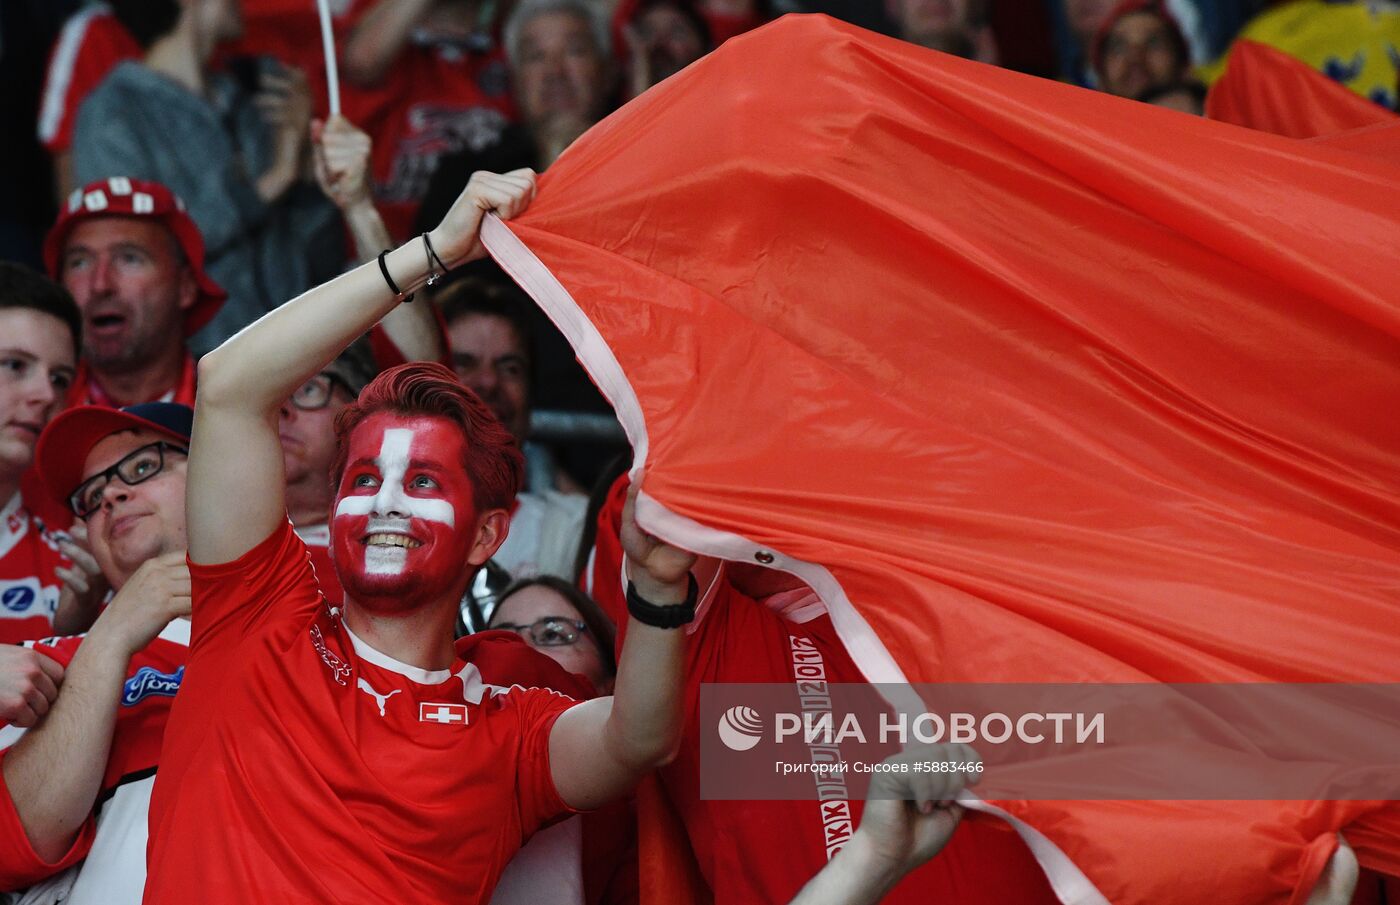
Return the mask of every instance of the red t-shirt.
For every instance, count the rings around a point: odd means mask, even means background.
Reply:
[[[320,902],[486,903],[504,866],[531,833],[570,811],[554,787],[548,759],[548,738],[556,717],[576,702],[554,691],[488,685],[475,663],[460,658],[450,669],[429,673],[394,660],[356,640],[317,587],[305,546],[287,523],[234,563],[193,565],[193,637],[189,667],[171,718],[151,810],[147,905],[171,903]],[[506,632],[462,638],[457,653],[473,657],[492,647],[525,648]]]
[[[514,114],[504,56],[498,48],[484,52],[409,43],[377,86],[365,89],[342,83],[343,113],[373,138],[372,165],[375,203],[396,242],[410,237],[417,211],[440,158],[466,148],[479,150],[495,142]]]
[[[32,850],[0,771],[0,889],[20,888],[52,875],[81,860],[87,858],[64,902],[73,905],[138,902],[144,884],[147,810],[170,706],[180,686],[186,659],[189,623],[178,619],[131,659],[118,708],[111,749],[94,811],[84,823],[68,852],[56,862],[46,862]],[[67,667],[85,636],[50,638],[28,645]],[[0,728],[0,748],[8,750],[25,732],[15,727]]]
[[[97,382],[85,360],[80,360],[75,379],[68,391],[66,407],[94,405],[116,408],[122,407],[109,396]],[[157,399],[143,400],[139,402],[173,402],[193,408],[195,403],[197,369],[193,357],[186,353],[177,383]]]
[[[63,584],[55,572],[59,567],[70,568],[72,563],[59,552],[57,535],[29,510],[27,494],[21,491],[0,507],[0,643],[16,643],[52,635],[54,616]]]
[[[687,717],[678,758],[660,771],[662,782],[684,823],[699,866],[718,904],[788,902],[828,861],[828,846],[839,846],[857,826],[863,803],[824,801],[707,801],[700,798],[698,699],[702,683],[793,683],[795,654],[806,664],[821,662],[828,683],[865,682],[816,597],[790,600],[786,617],[732,589],[722,577],[693,624],[686,669]],[[1036,862],[1020,838],[1002,820],[969,814],[940,855],[904,879],[882,902],[915,905],[937,902],[964,905],[1056,905],[1058,901]],[[614,486],[599,516],[597,539],[585,580],[593,595],[619,625],[626,626],[627,612],[620,579],[622,556],[619,534],[627,481],[625,474]]]
[[[52,153],[64,153],[70,149],[74,121],[81,103],[119,61],[142,57],[142,49],[105,5],[98,3],[80,10],[67,20],[52,50],[46,75],[38,124],[38,140]]]
[[[343,599],[343,592],[329,551],[330,535],[329,524],[320,524],[295,528],[297,536],[305,543],[317,582],[328,602],[338,605]]]
[[[231,58],[254,56],[269,56],[303,71],[307,77],[315,117],[327,117],[329,108],[326,71],[317,3],[304,0],[241,0],[240,7],[244,28],[239,40],[219,45],[213,66],[222,66]],[[374,5],[374,0],[328,0],[335,46],[343,49],[350,33],[361,16]]]

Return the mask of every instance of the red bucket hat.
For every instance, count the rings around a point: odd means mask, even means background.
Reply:
[[[45,239],[43,253],[46,268],[56,281],[61,281],[60,264],[63,250],[70,232],[78,222],[92,218],[118,216],[155,219],[163,223],[176,239],[196,280],[199,295],[193,306],[184,315],[184,335],[190,336],[207,324],[227,298],[227,292],[204,271],[205,249],[201,233],[186,211],[184,203],[166,187],[156,182],[124,177],[112,177],[93,182],[73,192]]]
[[[1107,37],[1115,25],[1126,16],[1137,13],[1147,13],[1157,16],[1167,25],[1169,34],[1183,60],[1189,65],[1191,61],[1190,46],[1180,24],[1167,8],[1162,0],[1122,0],[1108,14],[1100,25],[1092,41],[1090,60],[1095,73],[1102,73],[1102,59]]]

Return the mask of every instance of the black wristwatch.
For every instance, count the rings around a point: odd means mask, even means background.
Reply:
[[[675,605],[657,605],[646,600],[637,592],[634,584],[629,579],[626,589],[626,599],[629,613],[640,622],[647,625],[664,629],[678,628],[692,622],[695,616],[698,597],[698,584],[693,574],[687,574],[688,586],[685,602]]]

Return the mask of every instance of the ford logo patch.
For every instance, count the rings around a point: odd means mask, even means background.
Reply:
[[[182,665],[172,674],[165,674],[151,667],[142,667],[123,684],[122,706],[133,706],[149,696],[174,696],[178,691],[186,668]]]

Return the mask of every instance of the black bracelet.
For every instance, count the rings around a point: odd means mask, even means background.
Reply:
[[[688,584],[686,600],[681,604],[661,606],[647,601],[638,594],[633,583],[628,581],[626,591],[626,600],[629,612],[633,618],[646,625],[664,629],[673,629],[686,625],[694,620],[698,597],[698,585],[693,575],[687,575]]]
[[[430,264],[434,262],[441,269],[442,273],[429,278],[429,285],[433,285],[444,276],[452,271],[439,256],[431,244],[429,236],[427,232],[422,234],[422,239],[426,249],[430,257]]]
[[[403,302],[408,303],[413,301],[414,294],[410,293],[406,296],[393,280],[386,265],[385,258],[390,250],[386,249],[379,254],[377,261],[383,277],[393,294]]]

